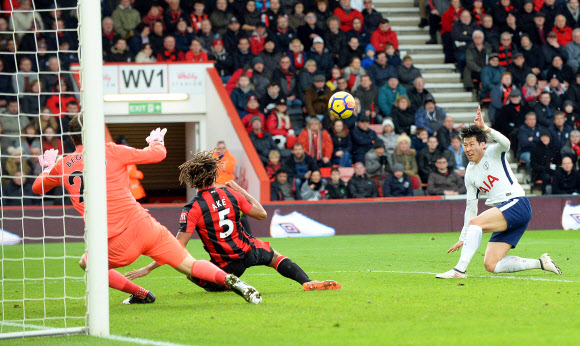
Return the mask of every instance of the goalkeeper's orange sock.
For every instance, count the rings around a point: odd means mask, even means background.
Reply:
[[[225,281],[226,277],[228,274],[218,267],[212,263],[206,260],[196,260],[192,266],[191,271],[192,276],[199,279],[206,281],[220,284],[226,286]]]
[[[147,290],[142,287],[137,285],[129,280],[124,276],[116,270],[111,269],[108,271],[109,281],[109,287],[119,290],[123,292],[130,293],[138,298],[143,299],[147,296]]]

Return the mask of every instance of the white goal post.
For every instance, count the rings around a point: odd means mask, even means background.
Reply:
[[[81,77],[82,87],[81,91],[82,105],[84,111],[83,138],[85,157],[84,163],[86,187],[85,192],[85,227],[88,258],[87,269],[87,285],[88,303],[87,310],[89,334],[97,336],[109,336],[108,248],[106,192],[104,111],[103,110],[102,59],[100,5],[100,1],[88,0],[79,0],[80,51]]]
[[[80,95],[76,91],[84,117],[82,127],[84,168],[81,192],[85,202],[85,250],[88,254],[87,267],[84,278],[87,287],[81,286],[83,273],[76,263],[80,259],[67,252],[69,240],[80,241],[83,237],[70,234],[65,225],[67,219],[79,219],[78,213],[64,206],[46,210],[43,196],[26,196],[22,191],[20,207],[0,208],[0,235],[2,280],[0,280],[1,292],[0,340],[21,337],[69,334],[86,334],[104,337],[109,336],[109,305],[105,152],[105,129],[103,107],[101,28],[100,0],[78,0],[78,8],[59,8],[55,0],[53,9],[36,10],[31,0],[31,9],[8,11],[36,17],[49,12],[56,14],[59,10],[78,11],[78,27],[69,31],[77,31],[79,39],[78,51],[80,66]],[[34,19],[32,28],[16,28],[12,31],[2,31],[0,34],[11,34],[16,46],[17,36],[38,32],[56,35],[56,31],[49,28],[40,29]],[[5,246],[4,230],[5,224],[13,227],[20,224],[22,244]],[[62,224],[63,232],[61,236],[52,236],[45,225],[47,219],[58,220]],[[20,119],[41,117],[42,112],[25,114],[19,109],[16,114],[6,114],[3,119],[18,119],[17,123],[22,131]],[[16,66],[16,73],[0,72],[2,76],[10,75],[17,80],[21,75],[16,57],[24,52],[15,51],[2,54],[2,58],[11,53]],[[39,263],[35,269],[45,276],[36,278],[28,278],[28,267],[31,262]],[[24,202],[25,198],[34,199],[43,211],[31,212]],[[51,283],[63,281],[57,297],[51,296],[47,288]],[[48,273],[49,263],[61,263],[60,276],[56,277]],[[32,95],[29,91],[19,92],[17,87],[13,94],[0,95],[13,98],[20,102],[21,97]],[[26,228],[32,220],[40,224],[40,236]],[[32,153],[24,154],[20,148],[20,154],[9,154],[20,160],[32,160]],[[51,256],[51,241],[62,247],[62,254]],[[0,135],[4,140],[20,142],[20,134]],[[39,66],[38,50],[39,40],[34,36],[37,52],[27,51],[28,56],[36,56],[36,66]],[[41,96],[56,95],[60,98],[65,93],[41,90],[37,95]],[[67,300],[76,300],[74,314],[68,315]],[[64,309],[52,309],[49,303],[62,300]],[[27,75],[35,74],[38,79],[49,72],[33,71]],[[21,183],[27,179],[34,181],[34,176],[22,173]],[[66,286],[69,280],[76,280],[74,290]],[[55,56],[71,51],[47,51]],[[42,130],[36,136],[41,143],[45,135]],[[42,254],[36,257],[29,255],[35,249]],[[62,83],[60,66],[60,62],[57,83]],[[18,177],[0,174],[4,180]],[[36,295],[30,299],[28,291],[33,291]],[[75,319],[75,323],[67,324],[68,319]],[[31,318],[33,310],[38,316]],[[57,198],[65,199],[66,193]],[[36,309],[27,309],[31,305]],[[15,201],[18,197],[10,197]]]

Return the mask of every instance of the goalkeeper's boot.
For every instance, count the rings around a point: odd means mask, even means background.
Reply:
[[[154,303],[156,299],[155,295],[150,291],[148,291],[146,296],[144,297],[146,298],[139,298],[133,295],[123,301],[123,304],[145,304]]]
[[[305,291],[326,290],[336,290],[341,289],[341,285],[337,282],[332,280],[327,280],[325,281],[310,281],[303,284],[303,290]]]
[[[228,274],[225,280],[226,286],[232,291],[241,296],[248,302],[254,304],[258,304],[262,302],[261,294],[253,287],[241,280],[236,276],[232,274]]]
[[[558,275],[562,275],[562,272],[558,266],[556,264],[551,258],[548,253],[545,253],[540,256],[539,262],[540,260],[541,269],[548,271],[550,271]]]
[[[461,278],[467,278],[467,275],[463,272],[461,272],[455,269],[455,268],[443,273],[438,274],[437,273],[436,278],[446,279]]]

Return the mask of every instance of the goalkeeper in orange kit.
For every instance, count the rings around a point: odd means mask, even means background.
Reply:
[[[261,295],[256,289],[242,281],[234,275],[228,274],[207,260],[195,260],[168,230],[151,216],[132,196],[129,187],[128,165],[161,162],[167,156],[164,141],[166,130],[157,128],[146,140],[149,146],[143,150],[109,143],[105,144],[106,160],[106,178],[107,197],[109,286],[132,295],[123,304],[152,303],[156,300],[153,293],[131,282],[120,273],[113,269],[131,264],[142,254],[153,258],[158,265],[168,264],[180,272],[202,280],[220,284],[242,296],[246,301],[256,304],[261,302]],[[33,191],[38,194],[46,193],[56,186],[64,186],[71,197],[73,206],[84,217],[83,145],[81,132],[83,114],[71,119],[69,126],[71,138],[76,147],[76,152],[57,160],[57,151],[48,150],[38,158],[44,169],[43,173],[34,182]],[[86,269],[87,255],[85,252],[78,265]]]

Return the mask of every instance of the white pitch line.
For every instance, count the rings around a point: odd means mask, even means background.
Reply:
[[[530,277],[504,276],[478,275],[468,275],[468,277],[479,278],[504,279],[520,280],[541,281],[553,282],[576,283],[580,283],[580,281],[544,278]],[[435,275],[439,273],[431,272],[407,271],[392,271],[370,270],[365,271],[336,271],[314,272],[309,272],[309,274],[322,274],[345,273],[381,273],[404,274],[414,274]],[[281,274],[273,273],[256,273],[250,274],[248,273],[243,276],[275,276]],[[152,277],[151,279],[159,280],[174,279],[183,279],[179,276],[172,276],[170,277]]]
[[[140,338],[129,337],[114,335],[108,335],[110,336],[105,336],[100,338],[114,340],[118,341],[131,342],[144,345],[165,346],[186,346],[188,345],[168,342],[158,341]]]
[[[0,325],[3,325],[11,327],[20,327],[38,330],[44,330],[53,329],[49,327],[48,327],[33,325],[21,323],[6,322],[0,321]]]
[[[119,341],[130,342],[144,345],[165,346],[187,346],[187,345],[168,342],[152,340],[141,338],[130,337],[115,335],[109,335],[107,336],[102,336],[99,338],[114,340]],[[0,325],[3,325],[11,327],[22,327],[30,329],[41,330],[46,330],[55,329],[48,327],[28,324],[22,323],[4,322],[0,321]]]

